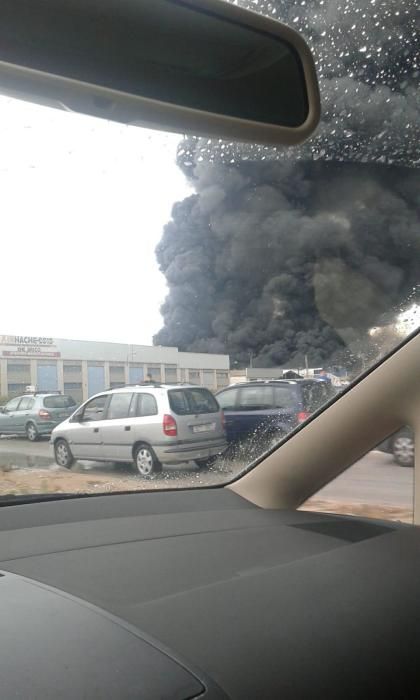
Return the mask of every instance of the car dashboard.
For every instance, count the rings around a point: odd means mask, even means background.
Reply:
[[[0,582],[3,634],[1,665],[2,697],[169,698],[254,698],[363,697],[379,692],[391,697],[407,697],[420,680],[416,651],[420,642],[418,595],[420,536],[417,527],[299,511],[262,510],[226,489],[215,489],[101,496],[3,507],[0,511]]]

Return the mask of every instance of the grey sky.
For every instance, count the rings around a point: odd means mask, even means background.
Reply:
[[[0,96],[0,180],[3,253],[1,257],[1,333],[103,340],[148,344],[161,324],[159,309],[166,293],[165,282],[157,267],[154,250],[174,202],[185,197],[190,192],[185,179],[175,163],[176,147],[180,137],[46,108]]]

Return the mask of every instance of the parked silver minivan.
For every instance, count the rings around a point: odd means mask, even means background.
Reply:
[[[192,385],[163,385],[147,383],[143,385],[127,386],[103,392],[91,398],[52,432],[51,439],[57,464],[70,469],[76,459],[100,461],[125,462],[133,461],[136,469],[140,475],[147,476],[162,470],[162,465],[195,461],[199,467],[207,467],[227,448],[223,413],[213,395],[208,389]]]

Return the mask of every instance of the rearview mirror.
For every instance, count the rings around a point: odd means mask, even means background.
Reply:
[[[313,132],[319,119],[320,109],[315,67],[310,51],[299,34],[279,22],[220,0],[101,0],[73,0],[65,3],[54,0],[31,0],[30,9],[27,0],[11,0],[2,4],[2,20],[0,26],[0,91],[29,99],[124,122],[183,132],[277,144],[292,144],[301,142]]]

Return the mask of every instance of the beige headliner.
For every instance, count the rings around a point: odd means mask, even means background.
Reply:
[[[416,335],[332,405],[285,442],[274,452],[261,461],[255,468],[227,487],[248,500],[264,508],[296,508],[396,430],[407,424],[412,426],[416,435],[416,455],[420,454],[419,438],[420,430],[420,335]],[[420,480],[418,476],[420,461],[417,456],[415,471],[414,504],[414,523],[420,523]]]

